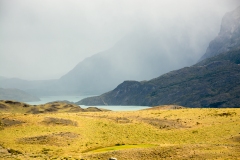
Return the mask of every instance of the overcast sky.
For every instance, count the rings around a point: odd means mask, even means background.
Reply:
[[[222,17],[227,12],[231,11],[240,5],[240,0],[143,0],[0,0],[0,76],[11,78],[15,77],[30,80],[39,80],[59,78],[87,57],[110,48],[125,36],[142,25],[147,25],[149,30],[159,28],[164,23],[164,28],[161,32],[168,33],[168,26],[178,23],[185,22],[183,26],[196,27],[196,25],[203,30],[211,30],[213,39],[218,34]],[[194,33],[198,31],[193,29]],[[202,55],[196,55],[197,58]]]

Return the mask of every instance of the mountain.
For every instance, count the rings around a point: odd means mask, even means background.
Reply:
[[[226,14],[225,15],[222,20],[221,27],[220,31],[218,35],[214,40],[210,42],[209,46],[207,49],[206,53],[201,57],[200,61],[207,58],[217,55],[221,53],[229,51],[235,49],[240,49],[240,6],[238,8],[233,11]]]
[[[58,95],[62,93],[61,90],[61,85],[59,85],[58,80],[32,80],[32,81],[20,79],[18,78],[3,78],[5,79],[0,79],[0,87],[3,88],[16,88],[31,94],[39,96]]]
[[[204,27],[196,23],[192,23],[191,25],[179,17],[175,19],[165,19],[169,22],[165,24],[164,21],[156,20],[162,25],[158,26],[145,22],[140,23],[114,45],[109,47],[109,49],[98,53],[79,62],[74,68],[59,79],[42,81],[28,81],[14,78],[8,79],[0,79],[0,87],[5,88],[17,88],[32,94],[40,96],[57,95],[74,95],[85,94],[98,95],[113,89],[120,83],[126,80],[138,80],[136,81],[148,80],[173,70],[188,66],[195,64],[207,47],[214,34],[210,30],[203,30]],[[214,23],[205,23],[204,26],[211,26],[214,31],[215,26]],[[194,22],[202,23],[195,18]]]
[[[92,97],[81,100],[78,104],[91,105],[135,105],[152,106],[169,104],[173,104],[190,107],[240,107],[240,65],[226,60],[222,60],[220,61],[214,61],[210,62],[205,65],[197,65],[170,72],[152,80],[139,82],[137,81],[125,81],[112,91],[96,97]],[[240,49],[236,53],[239,58],[240,56]]]
[[[17,88],[38,96],[48,95],[91,94],[101,94],[112,89],[125,80],[148,80],[157,76],[182,67],[192,65],[196,62],[200,55],[207,47],[207,41],[210,39],[209,34],[198,39],[193,37],[192,30],[185,28],[184,23],[177,23],[182,27],[176,27],[175,22],[170,28],[171,32],[164,32],[160,29],[152,29],[148,27],[142,27],[133,31],[124,37],[108,50],[96,54],[80,62],[70,71],[59,79],[44,81],[28,81],[14,78],[10,79],[0,79],[0,87],[5,88]]]
[[[24,102],[39,101],[41,100],[37,97],[29,94],[21,90],[17,89],[8,89],[0,88],[0,100],[14,100]]]
[[[237,15],[234,13],[239,13],[240,7],[232,12],[225,15],[222,22],[222,27],[217,38],[211,42],[206,52],[205,57],[202,61],[190,67],[186,67],[178,70],[172,71],[149,81],[125,81],[116,87],[115,89],[100,96],[92,97],[84,99],[78,102],[78,104],[91,105],[136,105],[153,106],[167,104],[173,104],[190,107],[240,107],[240,45],[237,40],[240,36],[240,34],[232,35],[232,32],[225,32],[230,34],[229,35],[225,34],[225,38],[233,37],[231,42],[222,44],[213,50],[212,45],[219,43],[219,35],[221,35],[224,30],[223,28],[234,28],[234,31],[239,31],[240,27],[240,23],[236,20],[235,23],[229,23],[229,27],[226,26],[226,19],[233,19],[230,17]],[[228,48],[228,51],[224,50],[220,53],[219,53],[223,48]],[[221,40],[225,41],[224,36]],[[212,50],[213,54],[208,51]],[[234,46],[230,48],[229,46]]]
[[[66,90],[72,91],[99,94],[111,90],[117,85],[126,79],[131,80],[150,80],[158,75],[163,74],[175,69],[194,64],[193,61],[198,61],[191,56],[185,56],[190,55],[195,51],[198,52],[197,49],[190,45],[191,38],[189,33],[176,28],[172,33],[160,33],[143,29],[133,32],[125,37],[108,50],[94,55],[81,62],[73,69],[68,73],[59,79],[60,84],[66,87]]]

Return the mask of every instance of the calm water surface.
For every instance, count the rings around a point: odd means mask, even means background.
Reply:
[[[83,96],[50,96],[40,97],[40,100],[42,101],[30,102],[25,102],[32,105],[46,104],[45,103],[56,101],[61,101],[66,100],[72,102],[77,102],[81,100],[82,99],[89,97],[96,96],[94,95],[85,95]],[[109,109],[115,111],[124,111],[139,110],[147,108],[150,108],[147,106],[93,106],[96,107],[100,108]],[[86,108],[90,106],[80,105],[82,108]]]

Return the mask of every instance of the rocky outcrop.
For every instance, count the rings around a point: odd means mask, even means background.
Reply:
[[[201,57],[200,61],[214,56],[232,50],[240,49],[240,5],[238,8],[233,11],[226,14],[225,15],[222,20],[221,27],[220,31],[218,35],[214,40],[210,42],[209,46],[207,49],[205,54]]]

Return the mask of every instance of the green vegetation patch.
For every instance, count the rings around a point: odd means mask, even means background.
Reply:
[[[154,147],[157,145],[149,144],[135,144],[131,145],[119,144],[114,145],[116,146],[107,147],[94,150],[90,151],[91,152],[95,153],[104,152],[115,151],[128,149],[143,148],[149,148]]]

